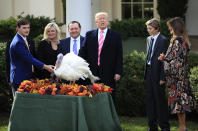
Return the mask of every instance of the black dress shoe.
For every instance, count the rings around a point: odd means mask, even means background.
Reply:
[[[154,128],[154,129],[149,128],[148,131],[158,131],[158,128]]]

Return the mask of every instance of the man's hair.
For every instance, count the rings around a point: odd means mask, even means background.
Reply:
[[[69,30],[69,25],[72,24],[73,24],[77,23],[79,27],[80,28],[81,28],[81,24],[77,21],[72,21],[68,24],[68,28]]]
[[[145,23],[148,27],[148,25],[153,27],[154,28],[159,31],[160,29],[160,23],[158,19],[154,18],[149,20]]]
[[[30,23],[27,19],[23,18],[21,18],[16,22],[16,26],[20,28],[21,25],[30,25]]]
[[[103,15],[105,15],[108,20],[108,13],[106,12],[99,12],[95,14],[95,22],[97,20],[98,16]]]

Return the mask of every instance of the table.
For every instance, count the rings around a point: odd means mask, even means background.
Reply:
[[[29,93],[24,93],[16,92],[16,94],[11,113],[9,122],[8,131],[121,131],[120,123],[110,94],[108,93],[104,93],[98,94],[90,98],[87,96],[79,96],[57,95],[44,95]]]

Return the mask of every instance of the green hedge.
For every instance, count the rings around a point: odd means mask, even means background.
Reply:
[[[16,30],[16,24],[17,20],[15,18],[11,17],[8,19],[4,20],[0,20],[0,37],[1,41],[6,41],[12,38],[13,38],[14,34],[15,36]]]
[[[123,75],[117,85],[117,92],[116,97],[117,95],[116,104],[117,110],[120,115],[132,116],[139,115],[145,115],[145,82],[143,76],[144,76],[144,72],[145,60],[146,56],[145,53],[141,52],[133,51],[135,52],[132,52],[128,55],[124,57],[123,68]]]
[[[11,107],[12,99],[11,87],[8,86],[8,83],[6,78],[5,63],[5,53],[6,43],[0,43],[0,84],[1,82],[0,87],[0,112],[3,111],[9,111]]]
[[[30,35],[29,35],[32,39],[40,35],[41,34],[43,34],[45,26],[50,22],[54,20],[49,18],[50,17],[41,16],[35,17],[32,15],[26,15],[25,18],[29,20],[31,24],[30,24],[31,26]],[[0,20],[0,41],[4,41],[4,42],[8,40],[11,40],[14,36],[16,32],[16,25],[17,19],[12,17],[8,18],[10,19],[2,20]],[[18,18],[22,17],[23,16],[18,16]]]
[[[198,66],[193,66],[195,67],[191,68],[190,73],[191,71],[190,77],[190,81],[192,88],[193,92],[194,92],[197,103],[196,110],[198,113]]]
[[[192,88],[194,92],[198,92],[198,66],[196,66],[190,69],[190,80]]]
[[[144,18],[146,19],[125,19],[120,21],[118,20],[114,20],[110,22],[110,28],[117,31],[121,33],[121,35],[124,40],[130,37],[144,37],[148,36],[147,29],[145,24],[148,19]],[[162,20],[160,21],[161,25],[161,27],[160,32],[167,37],[170,38],[170,35],[167,25],[166,26],[167,19],[166,20]]]

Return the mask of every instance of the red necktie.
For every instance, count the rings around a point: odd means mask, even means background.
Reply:
[[[104,34],[103,36],[104,31],[102,29],[100,32],[100,37],[98,43],[98,65],[100,65],[100,56],[102,48],[104,41]]]

